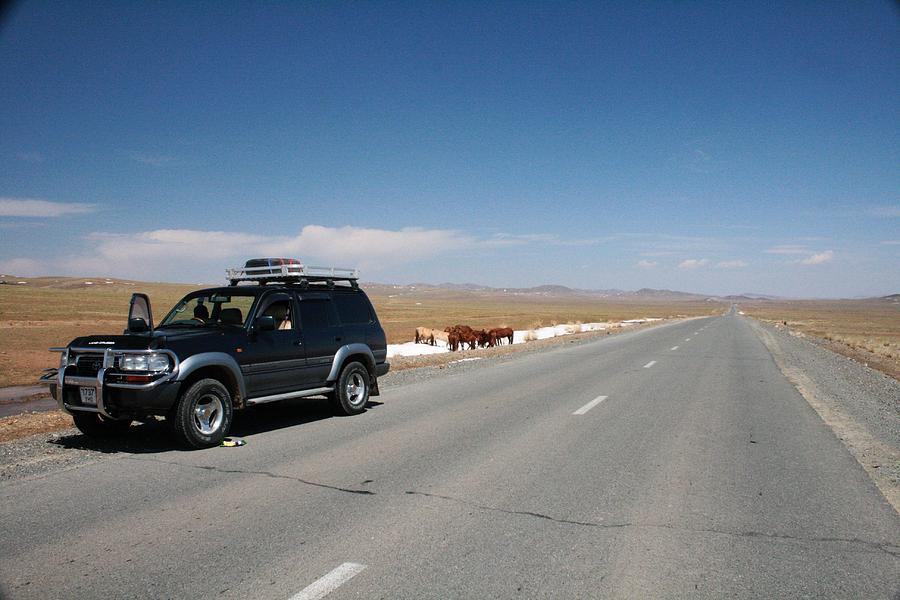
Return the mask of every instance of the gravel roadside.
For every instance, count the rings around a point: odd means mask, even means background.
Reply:
[[[807,336],[749,318],[751,325],[772,354],[781,369],[864,468],[894,508],[900,513],[900,381],[856,361],[822,347]]]

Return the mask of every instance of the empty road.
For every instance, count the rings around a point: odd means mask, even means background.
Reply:
[[[723,598],[894,598],[900,590],[900,519],[848,451],[785,378],[744,317],[732,315],[687,321],[508,358],[449,367],[431,378],[399,384],[387,379],[377,405],[355,418],[326,418],[321,401],[257,408],[269,417],[235,424],[248,446],[183,452],[156,445],[137,452],[114,452],[80,466],[0,484],[0,598],[254,598],[280,600],[360,598]]]

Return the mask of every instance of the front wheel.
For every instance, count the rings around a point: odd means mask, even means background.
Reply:
[[[182,395],[169,417],[175,437],[186,446],[200,448],[218,445],[225,437],[229,431],[233,416],[233,408],[230,393],[222,383],[214,379],[203,379],[194,383]]]
[[[110,438],[120,436],[126,433],[131,424],[131,420],[120,420],[110,419],[97,413],[89,412],[76,412],[72,415],[75,426],[85,435],[94,438]]]
[[[329,395],[337,412],[346,415],[354,415],[364,411],[369,397],[370,378],[369,373],[365,366],[358,362],[351,362],[344,367],[335,385],[335,390]]]

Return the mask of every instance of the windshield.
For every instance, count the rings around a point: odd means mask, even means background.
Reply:
[[[199,327],[217,325],[243,326],[251,311],[255,299],[254,295],[229,293],[223,293],[192,294],[180,301],[164,318],[159,327],[176,326],[186,326]]]

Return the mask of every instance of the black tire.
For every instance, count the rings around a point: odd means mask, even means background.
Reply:
[[[364,365],[358,362],[350,362],[344,366],[335,385],[335,390],[329,395],[335,410],[338,414],[349,415],[359,414],[365,410],[369,398],[370,384],[370,374]]]
[[[75,412],[72,416],[76,427],[85,435],[89,437],[102,439],[122,436],[126,433],[131,424],[131,420],[116,420],[107,418],[97,413],[87,412]]]
[[[209,378],[196,381],[182,394],[167,419],[171,421],[171,428],[176,439],[186,446],[194,448],[217,446],[227,435],[233,419],[233,408],[231,396],[227,388],[218,380]]]

